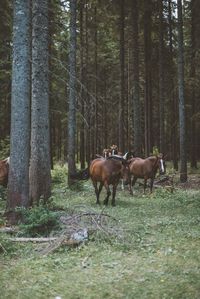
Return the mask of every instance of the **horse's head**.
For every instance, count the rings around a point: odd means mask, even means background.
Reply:
[[[159,168],[160,175],[165,174],[166,170],[165,159],[165,155],[164,154],[160,154],[156,157],[158,158]]]
[[[130,166],[130,161],[124,160],[122,162],[122,178],[124,182],[125,186],[126,185],[130,184],[131,180],[131,176],[130,169],[129,164]]]

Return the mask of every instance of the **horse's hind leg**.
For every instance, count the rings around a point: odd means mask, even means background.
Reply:
[[[129,190],[131,195],[133,195],[133,187],[135,184],[137,180],[137,177],[133,177],[133,178],[130,183]]]
[[[104,204],[107,205],[108,205],[109,196],[111,195],[111,192],[108,184],[106,183],[104,183],[104,187],[106,188],[107,194],[106,199],[105,197]]]
[[[101,182],[99,188],[99,189],[98,191],[97,182],[93,181],[93,185],[95,189],[96,199],[96,204],[100,204],[99,200],[99,196],[102,188],[101,185]],[[101,187],[101,190],[100,188]]]

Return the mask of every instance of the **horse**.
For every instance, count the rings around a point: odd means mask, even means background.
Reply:
[[[110,156],[111,156],[111,150],[109,149],[104,149],[103,152],[103,157],[106,158]]]
[[[103,157],[106,158],[107,158],[112,155],[118,154],[118,149],[117,145],[113,145],[115,144],[111,145],[109,148],[105,148],[103,151]]]
[[[139,158],[132,158],[130,161],[130,171],[132,178],[133,176],[132,184],[130,184],[130,193],[133,194],[132,190],[132,186],[134,186],[137,179],[139,178],[143,178],[144,180],[144,193],[145,195],[146,183],[147,185],[147,180],[150,179],[150,191],[152,194],[152,190],[155,177],[158,170],[159,169],[160,170],[160,174],[164,174],[165,172],[165,167],[164,158],[165,158],[163,154],[160,154],[156,156],[151,156],[145,159]]]
[[[113,187],[112,198],[112,203],[111,201],[112,206],[115,206],[115,201],[116,191],[120,178],[125,178],[128,182],[130,179],[130,172],[129,165],[128,161],[127,161],[121,157],[116,158],[110,157],[107,159],[103,158],[98,158],[93,160],[90,165],[89,170],[91,179],[95,190],[96,198],[96,204],[100,204],[99,198],[101,191],[103,187],[104,186],[107,192],[106,199],[105,197],[104,204],[108,206],[108,201],[111,194],[110,187],[108,186],[112,185]],[[99,186],[98,188],[98,184],[99,182]]]
[[[5,186],[3,187],[7,187],[8,179],[9,167],[10,159],[9,157],[3,160],[0,160],[0,185]]]
[[[113,145],[110,146],[110,149],[111,155],[114,155],[119,153],[118,148],[118,146],[113,144]]]

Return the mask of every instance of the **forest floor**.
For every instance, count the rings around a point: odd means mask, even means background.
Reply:
[[[173,188],[165,185],[155,188],[153,194],[142,195],[143,187],[136,184],[134,195],[130,196],[127,190],[123,191],[119,188],[116,198],[116,207],[96,206],[94,191],[90,181],[85,181],[78,184],[74,190],[69,190],[66,185],[66,168],[57,167],[53,172],[53,191],[50,209],[57,213],[59,217],[77,215],[81,213],[101,215],[105,214],[107,218],[100,230],[89,231],[89,240],[77,247],[73,248],[64,245],[59,247],[53,252],[43,255],[40,249],[44,245],[32,242],[24,243],[14,243],[8,238],[15,237],[4,233],[0,234],[0,298],[41,299],[61,297],[63,299],[95,299],[110,298],[169,299],[194,299],[200,298],[200,186],[200,176],[198,172],[189,174],[188,182],[184,184],[178,183],[178,177],[174,177]],[[0,210],[5,209],[5,201],[0,200]],[[102,202],[106,192],[102,192],[101,197]],[[0,220],[3,226],[3,219],[1,215]]]

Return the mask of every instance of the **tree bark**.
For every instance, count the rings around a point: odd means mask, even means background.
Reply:
[[[133,41],[133,117],[134,139],[134,151],[136,155],[137,156],[141,156],[142,149],[141,136],[141,118],[140,97],[139,76],[139,52],[138,31],[138,0],[132,0],[132,8],[131,6],[132,14],[132,19]]]
[[[30,173],[30,195],[32,202],[39,204],[40,198],[44,198],[45,203],[50,196],[51,192],[50,153],[49,119],[49,81],[48,74],[49,70],[48,45],[48,0],[32,0],[32,78],[32,106],[31,137],[31,150]]]
[[[76,173],[75,155],[76,145],[76,0],[70,0],[70,39],[69,62],[69,100],[68,123],[68,181],[69,187],[73,182],[70,176]]]
[[[125,93],[125,80],[124,71],[125,63],[124,50],[125,52],[124,45],[124,17],[125,19],[124,12],[124,0],[120,0],[120,77],[121,91],[121,95],[119,101],[119,147],[120,151],[124,152],[124,113]]]
[[[164,50],[164,46],[163,19],[163,0],[159,0],[159,110],[160,128],[160,132],[159,136],[160,141],[160,145],[159,149],[161,153],[163,153],[165,149],[165,141],[164,122],[165,122],[164,115],[164,65],[163,67],[164,61],[164,56],[163,52]]]
[[[145,92],[144,90],[145,96],[144,102],[145,126],[145,156],[149,156],[150,152],[152,151],[153,137],[152,130],[153,130],[152,126],[153,124],[152,117],[153,119],[152,100],[152,84],[151,63],[152,48],[151,35],[151,24],[152,4],[151,0],[144,0],[144,6],[145,4],[144,11],[144,46],[145,74]]]
[[[184,83],[184,59],[183,38],[183,30],[182,9],[182,0],[177,0],[178,14],[178,81],[179,103],[179,124],[180,146],[180,181],[182,182],[186,182],[187,180],[187,165],[186,146],[186,141],[185,110],[185,104]]]
[[[18,220],[19,213],[16,212],[16,207],[29,207],[30,203],[29,198],[29,174],[30,140],[30,60],[31,54],[30,49],[30,44],[31,40],[30,35],[30,0],[15,0],[14,5],[13,41],[13,53],[12,76],[12,93],[11,116],[10,157],[8,192],[8,197],[6,211],[7,219],[10,224],[15,224]]]

